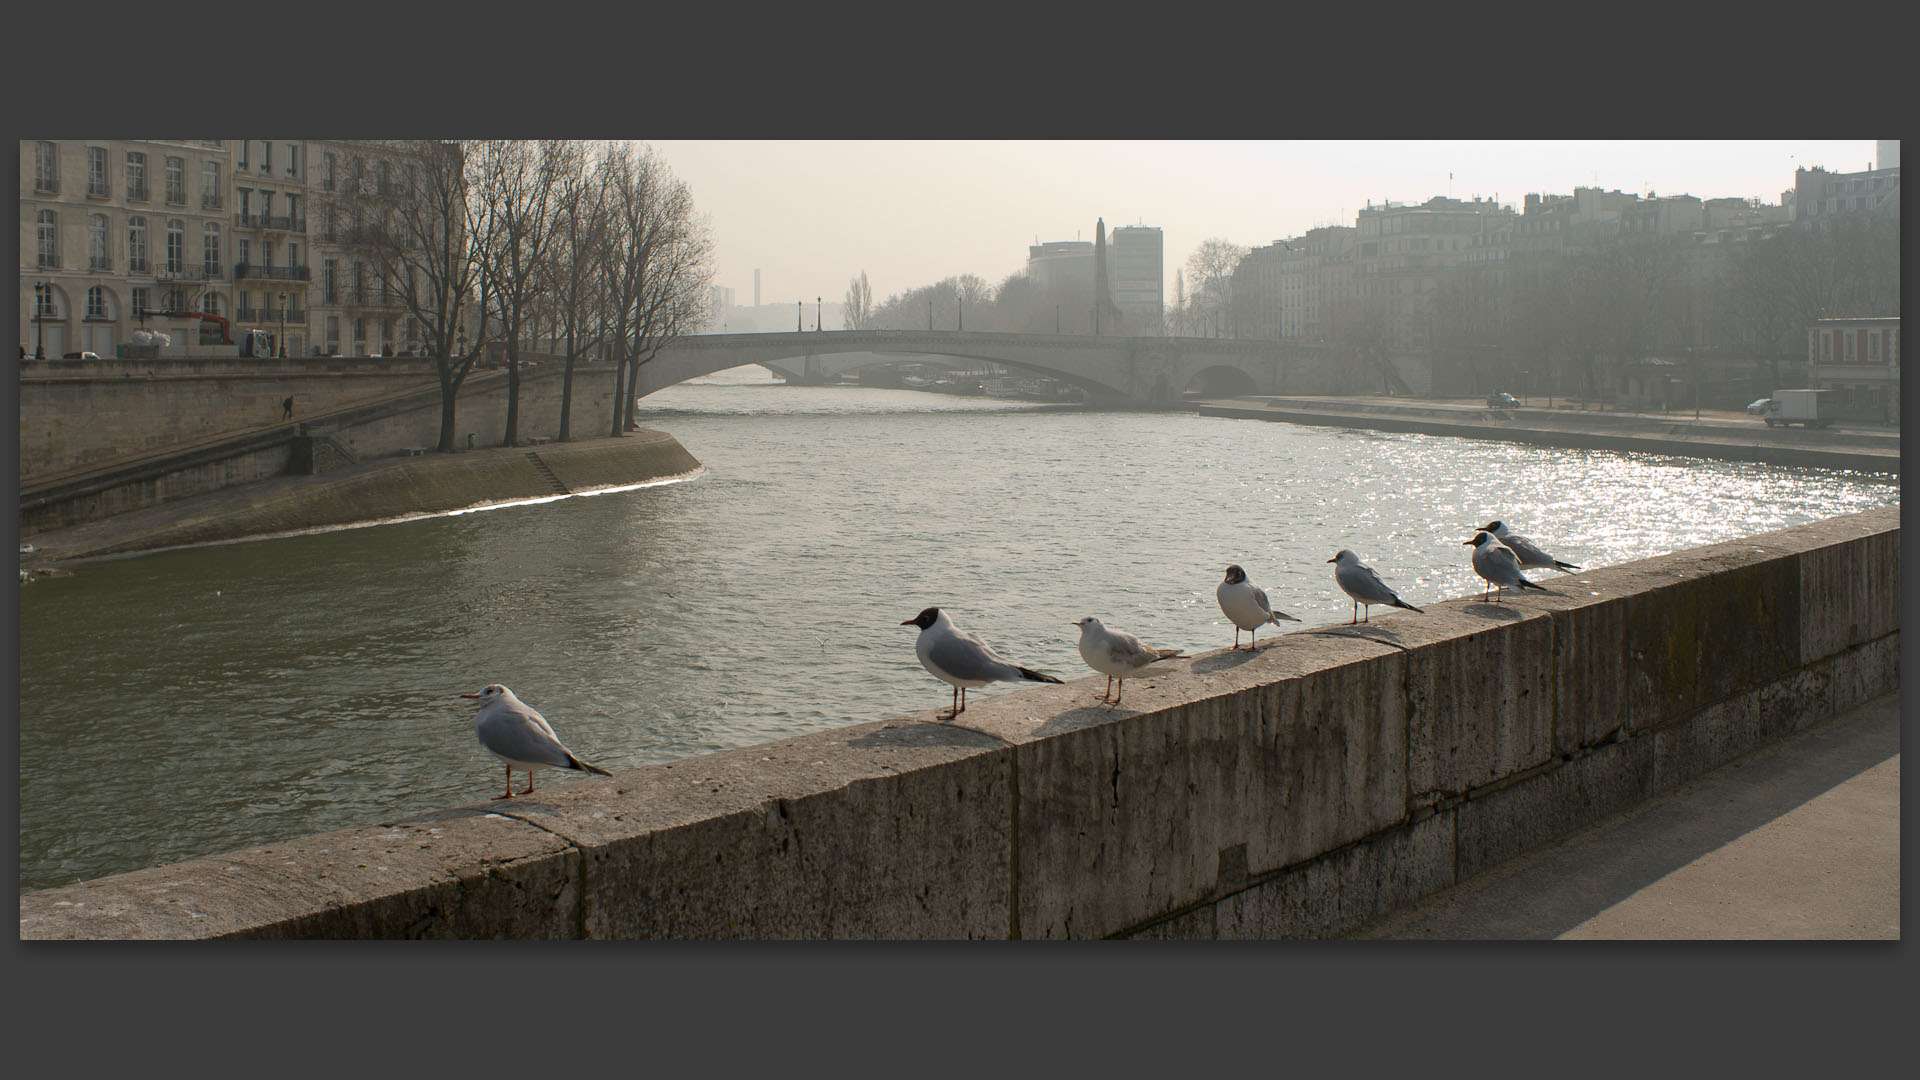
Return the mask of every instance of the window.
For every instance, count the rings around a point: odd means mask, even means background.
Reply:
[[[150,273],[147,244],[147,223],[144,217],[135,215],[129,219],[128,232],[129,273]]]
[[[335,190],[336,180],[337,156],[333,153],[329,152],[324,155],[324,168],[322,186],[324,190],[331,191]]]
[[[220,164],[214,160],[203,161],[203,169],[201,205],[203,209],[218,210],[223,206],[223,194]]]
[[[248,224],[247,220],[251,214],[251,189],[245,187],[238,189],[239,200],[238,211],[242,224]]]
[[[1881,333],[1877,330],[1867,331],[1867,358],[1869,362],[1878,363],[1881,359]]]
[[[209,292],[202,297],[202,311],[207,314],[219,315],[219,295]]]
[[[185,261],[184,248],[184,225],[179,219],[170,219],[166,226],[165,246],[166,256],[166,270],[170,273],[178,273],[183,270]]]
[[[287,148],[285,172],[288,177],[298,176],[298,146],[290,143]]]
[[[111,317],[106,300],[104,288],[97,285],[89,288],[86,303],[86,319],[106,319]]]
[[[89,258],[88,267],[93,270],[110,270],[111,266],[108,248],[108,227],[106,215],[94,214],[88,217]]]
[[[1844,341],[1844,358],[1846,362],[1854,362],[1856,358],[1856,331],[1848,330],[1843,333]]]
[[[329,315],[326,319],[326,336],[330,351],[337,350],[340,334],[340,320],[338,315]]]
[[[133,314],[137,317],[143,317],[149,310],[149,288],[142,286],[131,287],[131,307]]]
[[[208,278],[219,278],[221,274],[221,236],[219,224],[210,223],[205,226],[203,233],[203,264]]]
[[[148,197],[145,173],[146,155],[142,152],[128,151],[125,166],[127,199],[145,201]]]
[[[291,267],[299,266],[299,244],[291,242],[288,245],[286,266]]]
[[[250,239],[243,237],[237,238],[236,266],[251,266],[250,249]]]
[[[88,165],[88,179],[87,196],[92,197],[105,198],[109,196],[107,171],[107,150],[102,147],[87,147]]]
[[[249,156],[250,140],[239,140],[240,149],[239,166],[243,169],[248,168]]]
[[[58,193],[57,149],[54,143],[46,141],[36,142],[35,164],[35,191]]]
[[[37,215],[38,247],[38,267],[59,268],[58,223],[57,214],[49,210],[40,210]]]
[[[165,159],[164,172],[165,202],[175,205],[185,205],[186,199],[184,158],[170,156]]]
[[[356,316],[353,320],[353,339],[357,348],[364,352],[365,334],[365,319]]]
[[[272,145],[271,141],[263,141],[263,152],[260,166],[261,172],[270,172],[272,165]]]
[[[336,259],[324,259],[323,264],[322,282],[324,302],[331,304],[336,302]]]
[[[356,260],[352,268],[351,289],[351,301],[357,304],[364,302],[364,265]]]

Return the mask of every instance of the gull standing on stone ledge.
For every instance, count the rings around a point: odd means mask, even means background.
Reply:
[[[1059,678],[1003,661],[978,635],[958,629],[941,609],[929,606],[913,619],[903,621],[900,625],[918,627],[920,632],[916,640],[916,655],[927,671],[955,688],[951,711],[939,716],[939,720],[952,720],[965,709],[965,691],[996,681],[1031,681],[1060,684]]]
[[[1518,559],[1514,552],[1486,531],[1478,531],[1473,538],[1462,543],[1473,547],[1471,558],[1473,569],[1492,586],[1497,586],[1502,593],[1510,586],[1522,591],[1528,588],[1548,591],[1522,576]],[[1488,597],[1483,591],[1483,601]]]
[[[1361,563],[1355,553],[1343,548],[1329,562],[1335,564],[1336,583],[1354,602],[1354,618],[1349,622],[1364,622],[1371,605],[1376,603],[1410,610],[1418,613],[1422,610],[1402,601],[1392,589],[1386,586],[1375,571]],[[1360,610],[1364,604],[1368,612]]]
[[[511,787],[511,773],[516,768],[528,771],[528,788],[518,794],[529,795],[534,791],[533,771],[546,768],[563,768],[610,776],[608,771],[580,760],[565,747],[542,715],[519,699],[503,684],[491,684],[478,693],[461,694],[463,698],[478,700],[481,704],[475,723],[476,734],[482,746],[506,762],[507,793],[493,798],[511,798],[516,794]]]
[[[1161,649],[1147,646],[1134,635],[1105,627],[1097,617],[1089,616],[1072,623],[1082,629],[1078,647],[1083,659],[1093,669],[1108,676],[1107,687],[1099,700],[1108,701],[1108,693],[1112,693],[1111,704],[1117,705],[1124,690],[1125,679],[1142,671],[1151,664],[1181,656],[1184,649]],[[1120,679],[1119,692],[1114,692],[1114,678]]]
[[[1528,538],[1514,532],[1504,522],[1496,520],[1481,528],[1514,552],[1522,570],[1531,568],[1554,569],[1569,573],[1580,570],[1579,566],[1561,561],[1542,550]]]
[[[1250,582],[1241,566],[1234,564],[1226,568],[1224,580],[1216,587],[1216,598],[1221,610],[1237,628],[1233,648],[1238,648],[1238,635],[1240,630],[1248,630],[1250,639],[1249,649],[1253,648],[1253,633],[1260,626],[1271,623],[1277,626],[1280,620],[1301,621],[1295,617],[1273,609],[1264,590]]]

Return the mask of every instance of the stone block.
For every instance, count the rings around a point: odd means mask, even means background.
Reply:
[[[1874,699],[1897,691],[1900,686],[1900,633],[1896,632],[1844,651],[1812,666],[1808,671],[1825,680],[1830,692],[1826,715],[1837,715]]]
[[[592,938],[685,939],[1007,938],[1009,931],[1012,792],[1008,751],[989,738],[942,725],[891,722],[853,726],[632,772],[552,799],[551,806],[515,808],[582,849],[584,864],[583,931]]]
[[[1547,771],[1473,797],[1453,808],[1457,823],[1457,872],[1461,881],[1522,852],[1645,799],[1652,791],[1654,764],[1653,738],[1641,737],[1602,746]]]
[[[1214,906],[1214,933],[1218,939],[1313,939],[1335,937],[1455,883],[1454,820],[1450,811],[1381,833],[1291,869],[1219,900]]]
[[[1805,613],[1800,658],[1803,664],[1830,657],[1899,630],[1899,595],[1900,557],[1898,519],[1881,510],[1816,523],[1819,532],[1840,534],[1845,539],[1822,546],[1809,546],[1800,553],[1801,601]]]
[[[1456,794],[1544,763],[1551,755],[1553,639],[1555,620],[1548,612],[1518,607],[1502,613],[1503,621],[1489,626],[1469,613],[1495,605],[1473,603],[1466,612],[1446,612],[1452,619],[1473,629],[1421,644],[1408,654],[1406,674],[1408,781],[1415,802],[1431,794]]]
[[[1793,559],[1752,560],[1757,557],[1710,548],[1647,560],[1638,572],[1648,578],[1645,587],[1623,598],[1627,665],[1625,684],[1631,732],[1645,731],[1686,718],[1707,705],[1779,679],[1800,666],[1800,593],[1798,569]]]

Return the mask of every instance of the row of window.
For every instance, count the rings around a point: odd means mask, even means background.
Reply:
[[[62,268],[59,212],[42,209],[36,216],[37,266],[46,269]],[[112,272],[117,267],[110,247],[111,231],[107,215],[98,213],[87,215],[88,251],[86,269]],[[135,215],[128,217],[124,234],[126,263],[129,273],[153,273],[149,249],[149,225],[145,216]],[[169,273],[182,273],[189,267],[186,223],[179,219],[167,219],[164,230],[163,267]],[[209,222],[202,224],[201,269],[210,277],[222,276],[222,230],[220,224]],[[253,239],[241,236],[234,241],[237,265],[253,266]],[[273,268],[276,256],[275,241],[269,238],[259,242],[260,267]],[[283,267],[299,267],[301,254],[299,242],[287,242]]]
[[[122,165],[125,199],[132,201],[149,201],[147,154],[143,151],[126,151]],[[59,190],[58,154],[56,143],[42,141],[36,144],[35,192],[57,194]],[[87,197],[111,198],[108,149],[90,145],[86,148],[87,168]],[[187,205],[187,163],[185,158],[169,155],[164,158],[162,168],[164,202],[171,205]],[[224,191],[220,162],[204,159],[201,163],[201,204],[203,209],[220,209]]]
[[[1809,331],[1809,362],[1818,364],[1853,363],[1898,364],[1898,330],[1893,328],[1874,329],[1818,329]]]

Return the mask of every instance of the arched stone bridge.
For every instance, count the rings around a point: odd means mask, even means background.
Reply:
[[[805,379],[827,378],[873,364],[923,361],[942,358],[992,362],[1085,388],[1095,405],[1172,405],[1198,378],[1209,393],[1225,395],[1349,392],[1361,384],[1349,367],[1335,363],[1325,346],[1299,343],[1175,337],[1109,337],[930,330],[849,330],[840,331],[695,335],[681,338],[641,367],[634,396],[642,397],[680,382],[741,365],[758,364]]]

